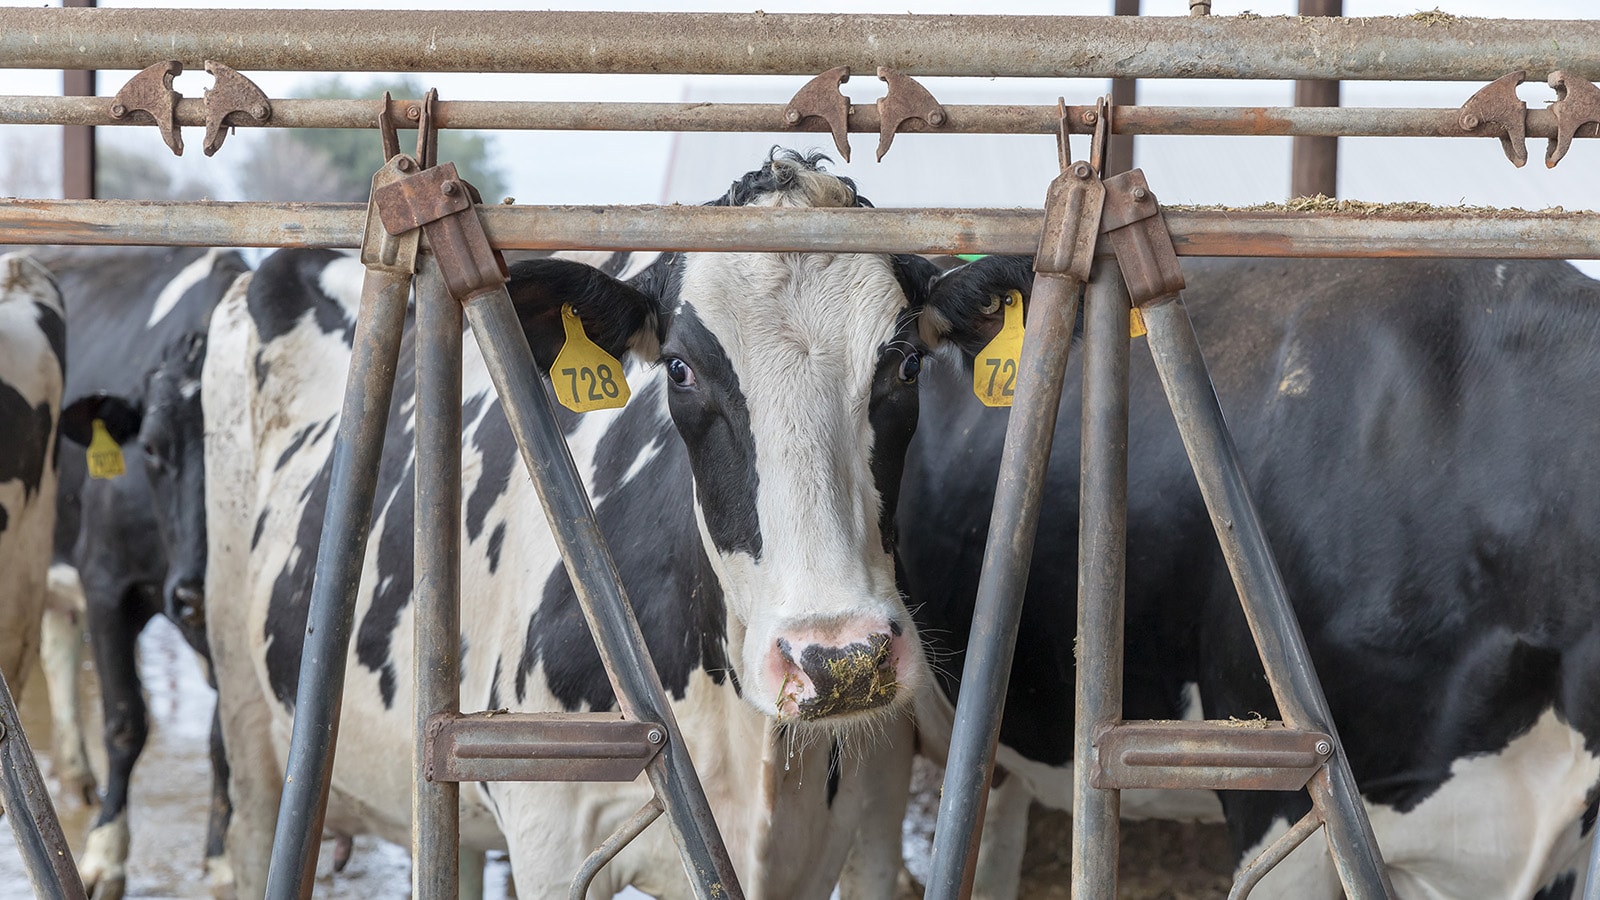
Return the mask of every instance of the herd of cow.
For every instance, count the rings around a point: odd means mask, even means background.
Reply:
[[[745,889],[759,898],[891,897],[902,868],[900,836],[914,750],[939,761],[949,737],[1007,416],[971,395],[971,358],[1000,328],[999,296],[1031,286],[1029,260],[992,256],[945,270],[920,256],[813,254],[560,255],[516,264],[509,288],[535,359],[547,368],[562,345],[561,306],[572,303],[592,340],[624,361],[633,399],[622,409],[560,418]],[[1397,891],[1403,898],[1571,898],[1583,881],[1600,776],[1600,285],[1561,261],[1188,261],[1188,306]],[[280,250],[251,273],[236,253],[214,250],[85,250],[0,256],[0,664],[15,693],[40,650],[56,713],[56,773],[66,791],[97,799],[72,704],[84,622],[102,684],[109,778],[79,867],[98,898],[121,896],[129,841],[128,778],[147,734],[134,639],[155,614],[171,617],[208,666],[219,696],[211,749],[216,774],[206,864],[217,892],[262,895],[292,718],[309,597],[363,267],[332,251]],[[1133,354],[1124,707],[1128,718],[1275,718],[1275,708],[1149,356]],[[608,710],[616,703],[475,344],[464,335],[461,695],[465,709]],[[406,332],[358,605],[328,829],[410,843],[414,357]],[[1029,802],[1071,806],[1080,375],[1069,373],[1001,735],[976,896],[1015,896]],[[520,897],[561,897],[583,858],[649,797],[644,781],[624,784],[486,783],[461,791],[463,849],[507,851]],[[1127,813],[1226,820],[1239,860],[1250,858],[1309,808],[1299,792],[1129,796]],[[867,200],[812,158],[778,151],[715,203],[763,206],[867,206]],[[690,896],[669,831],[649,829],[602,872],[591,896],[608,897],[629,884],[660,898]],[[1313,839],[1267,878],[1257,896],[1336,899],[1341,893],[1323,842]],[[83,447],[102,433],[125,447],[126,475],[86,478]]]

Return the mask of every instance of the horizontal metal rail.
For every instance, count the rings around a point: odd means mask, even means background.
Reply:
[[[813,118],[791,127],[784,119],[784,104],[712,103],[509,101],[438,101],[435,116],[437,127],[454,129],[525,130],[725,132],[828,132],[828,124]],[[1459,110],[1434,108],[1115,106],[1111,132],[1126,135],[1240,135],[1426,137],[1485,137],[1461,127]],[[994,134],[1056,134],[1058,107],[1049,105],[946,105],[947,120],[936,129],[920,119],[906,120],[899,129],[905,133]],[[108,97],[0,96],[0,125],[139,126],[129,117],[113,118]],[[272,99],[270,120],[261,124],[241,115],[237,127],[373,129],[382,100],[322,99]],[[853,133],[879,133],[882,118],[873,103],[853,104],[847,127]],[[1555,138],[1557,118],[1548,110],[1532,109],[1527,114],[1527,137]],[[177,125],[201,127],[207,124],[203,99],[180,99],[176,113]],[[1071,133],[1092,134],[1097,114],[1093,106],[1067,106],[1067,120]],[[420,101],[391,100],[392,119],[402,127],[416,127],[405,113]],[[1600,122],[1579,127],[1578,137],[1600,137]]]
[[[692,251],[1031,254],[1037,250],[1043,212],[1024,209],[770,209],[685,206],[482,206],[481,213],[491,243],[502,249],[541,250],[563,249]],[[1163,208],[1179,256],[1342,257],[1381,256],[1492,258],[1600,258],[1600,212],[1462,211],[1405,204],[1360,206],[1351,212]],[[44,244],[306,247],[352,248],[360,245],[366,206],[357,203],[163,202],[0,199],[0,244]]]
[[[1205,78],[1381,80],[1488,80],[1520,68],[1539,81],[1556,69],[1600,81],[1600,21],[1468,19],[1427,15],[1391,18],[970,16],[453,11],[70,9],[0,9],[0,67],[58,69],[137,69],[170,58],[198,70],[208,58],[244,70],[417,71],[812,75],[841,64],[865,75],[884,65],[912,75],[1152,78]]]

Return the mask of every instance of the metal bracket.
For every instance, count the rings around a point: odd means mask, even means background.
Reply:
[[[1176,296],[1185,285],[1173,243],[1156,197],[1150,190],[1141,169],[1132,169],[1104,181],[1106,196],[1099,230],[1109,238],[1135,307]]]
[[[423,763],[426,778],[431,781],[456,782],[487,781],[633,781],[666,745],[666,729],[658,724],[626,719],[615,713],[482,713],[462,715],[440,714],[430,719]]]
[[[204,90],[204,101],[206,113],[206,129],[203,151],[206,156],[212,156],[219,150],[225,139],[228,127],[236,122],[239,115],[248,116],[258,124],[264,124],[271,118],[272,108],[266,95],[253,81],[230,67],[208,59],[204,64],[206,71],[214,76],[214,87]]]
[[[1518,168],[1526,164],[1528,157],[1526,145],[1526,103],[1517,96],[1516,89],[1525,79],[1525,71],[1520,70],[1502,76],[1476,92],[1460,108],[1458,121],[1463,130],[1471,133],[1498,137],[1509,160]]]
[[[504,284],[508,274],[502,255],[491,246],[474,207],[480,200],[477,189],[459,177],[454,163],[445,163],[375,188],[371,199],[385,230],[396,236],[420,227],[437,260],[450,294],[463,303],[476,295]]]
[[[1545,158],[1547,167],[1554,167],[1566,154],[1573,138],[1581,127],[1593,123],[1600,123],[1600,88],[1580,77],[1558,70],[1549,75],[1547,83],[1556,91],[1558,98],[1550,107],[1557,120],[1557,134],[1548,144]]]
[[[110,108],[111,118],[130,120],[137,123],[152,123],[157,126],[166,145],[177,155],[181,156],[183,151],[182,138],[176,124],[176,108],[181,95],[172,88],[173,78],[183,72],[181,61],[169,60],[151,65],[133,76],[117,93]]]
[[[1114,109],[1109,98],[1103,96],[1097,100],[1094,116],[1089,163],[1098,176],[1103,176],[1105,169],[1104,164],[1111,133],[1111,119]]]
[[[908,120],[920,119],[931,128],[941,128],[948,119],[946,110],[928,90],[912,78],[891,68],[879,66],[876,77],[888,84],[888,93],[876,101],[880,119],[880,137],[876,157],[880,162],[889,149],[894,136]]]
[[[1034,269],[1040,274],[1064,276],[1083,283],[1089,278],[1106,195],[1106,188],[1091,165],[1084,160],[1069,164],[1070,152],[1065,102],[1058,100],[1058,149],[1062,172],[1049,186],[1045,203],[1045,213],[1039,248],[1035,256]]]
[[[1301,790],[1334,751],[1331,737],[1324,733],[1289,729],[1280,722],[1230,722],[1154,721],[1109,725],[1097,734],[1092,784],[1101,789],[1166,788],[1228,790]]]
[[[798,129],[807,119],[818,118],[828,125],[836,146],[846,162],[851,159],[847,133],[851,102],[838,88],[850,78],[849,66],[836,66],[814,77],[795,94],[783,112],[787,129]]]
[[[418,171],[415,159],[396,153],[373,177],[360,253],[361,262],[366,267],[409,277],[415,272],[422,231],[414,228],[395,234],[384,228],[376,199],[381,189],[404,180]]]

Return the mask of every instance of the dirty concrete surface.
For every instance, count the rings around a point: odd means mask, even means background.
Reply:
[[[211,897],[202,868],[210,773],[206,750],[214,694],[205,684],[199,662],[168,621],[157,618],[140,640],[140,666],[150,710],[150,736],[130,789],[131,844],[126,897],[144,900],[200,900]],[[1227,843],[1221,827],[1147,821],[1125,825],[1118,896],[1132,900],[1221,900],[1228,890]],[[359,837],[347,869],[331,873],[332,843],[323,842],[315,896],[340,900],[407,897],[411,886],[407,850],[374,838]],[[1025,900],[1053,900],[1070,897],[1070,817],[1036,807],[1031,818],[1022,895]],[[920,878],[927,872],[939,770],[919,761],[919,788],[905,834],[908,870]],[[49,719],[43,676],[33,672],[21,699],[23,722],[53,792],[57,787],[50,770]],[[32,896],[9,827],[0,827],[0,900],[27,900]],[[99,730],[99,699],[92,669],[86,661],[80,680],[90,755],[98,778],[104,783],[105,761]],[[81,852],[96,810],[55,791],[57,809],[74,853]],[[486,874],[486,898],[504,898],[509,868],[504,859],[491,858]],[[901,898],[920,896],[913,885],[906,886]]]

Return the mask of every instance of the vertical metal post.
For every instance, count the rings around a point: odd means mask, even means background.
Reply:
[[[63,141],[62,196],[66,199],[94,199],[96,195],[95,173],[96,169],[95,126],[68,126],[62,127]],[[91,97],[96,95],[96,74],[94,70],[70,70],[63,70],[63,95],[70,97]],[[98,0],[62,0],[63,8],[94,8]]]
[[[464,301],[465,311],[525,464],[532,477],[583,612],[623,712],[631,718],[662,723],[668,732],[665,745],[646,770],[663,805],[692,889],[701,900],[741,900],[743,894],[678,726],[582,484],[509,297],[503,286],[475,294]]]
[[[1126,546],[1129,392],[1129,294],[1119,266],[1113,260],[1100,260],[1085,290],[1084,404],[1082,433],[1078,615],[1076,665],[1077,696],[1075,718],[1072,895],[1076,900],[1116,897],[1120,818],[1120,792],[1095,788],[1091,783],[1097,730],[1121,720]]]
[[[1110,177],[1134,168],[1134,136],[1113,134],[1108,137],[1103,177]],[[1131,106],[1137,102],[1137,79],[1112,79],[1110,95],[1110,103],[1114,106]],[[1140,0],[1114,0],[1113,14],[1119,16],[1140,16]]]
[[[1337,192],[1338,137],[1297,137],[1292,138],[1291,197],[1310,196],[1320,194],[1333,198]],[[1296,81],[1295,86],[1295,105],[1309,107],[1336,107],[1340,105],[1340,83],[1336,81]],[[1299,0],[1298,11],[1301,16],[1342,16],[1343,0]]]
[[[354,609],[362,571],[409,290],[410,276],[368,269],[365,279],[341,415],[331,457],[331,474],[297,688],[294,724],[265,895],[273,900],[311,897],[333,764]]]
[[[28,879],[35,896],[79,900],[86,896],[83,886],[44,781],[37,767],[36,759],[26,738],[14,700],[4,677],[0,674],[0,799],[16,843],[21,852]]]
[[[1290,727],[1338,735],[1279,571],[1248,488],[1189,317],[1180,297],[1141,307],[1148,332],[1148,342],[1257,647],[1282,718]],[[1307,787],[1323,817],[1333,860],[1346,894],[1355,900],[1394,896],[1358,789],[1345,756],[1338,749]]]
[[[1591,835],[1591,843],[1586,881],[1582,895],[1582,900],[1600,900],[1600,830]]]
[[[459,784],[428,779],[423,763],[430,738],[429,719],[434,715],[459,713],[460,645],[459,600],[460,575],[462,392],[462,309],[450,295],[431,253],[419,256],[416,313],[416,400],[414,415],[416,448],[414,644],[415,648],[412,849],[412,895],[419,900],[439,900],[458,896]]]
[[[931,900],[956,900],[969,894],[975,869],[983,810],[993,770],[994,759],[1057,415],[1080,285],[1075,279],[1039,274],[1034,281],[1013,406],[1008,423],[961,686],[939,811],[927,897]]]

